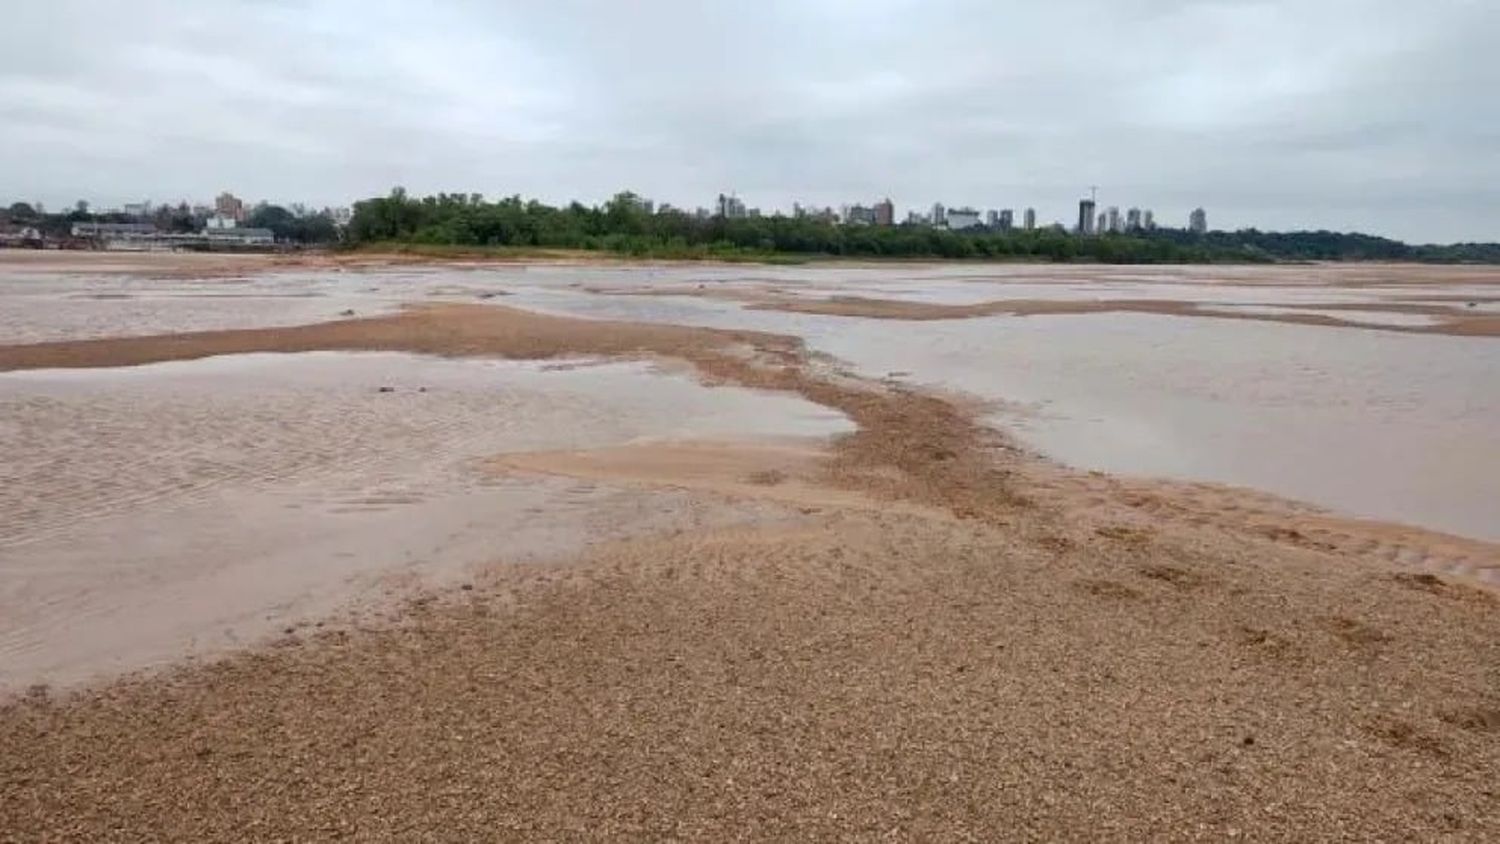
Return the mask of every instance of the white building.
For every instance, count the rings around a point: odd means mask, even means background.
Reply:
[[[980,227],[981,217],[979,210],[969,207],[947,209],[946,214],[946,226],[951,230],[963,230]]]
[[[274,244],[275,240],[274,234],[270,229],[250,228],[210,228],[204,230],[204,235],[210,244],[250,246],[265,246]]]

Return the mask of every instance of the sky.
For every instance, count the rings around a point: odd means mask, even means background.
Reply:
[[[1190,209],[1203,206],[1213,228],[1360,230],[1417,242],[1500,241],[1500,0],[757,0],[491,0],[213,0],[52,0],[7,6],[0,32],[0,201],[40,201],[57,208],[83,198],[99,208],[141,201],[209,200],[222,189],[253,200],[337,206],[403,186],[412,194],[446,191],[596,203],[625,188],[682,207],[710,206],[721,191],[766,210],[893,199],[899,216],[934,203],[1037,210],[1041,221],[1074,221],[1077,200],[1097,184],[1100,206],[1152,208],[1161,224],[1184,226]]]

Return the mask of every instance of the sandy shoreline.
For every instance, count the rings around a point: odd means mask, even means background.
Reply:
[[[1500,828],[1500,611],[1494,592],[1431,570],[1435,564],[1476,572],[1500,564],[1495,545],[1417,530],[1342,520],[1251,494],[1203,485],[1151,484],[1063,470],[1018,450],[959,401],[909,388],[857,379],[807,355],[798,339],[774,334],[545,316],[497,306],[438,305],[320,325],[0,347],[0,369],[115,366],[254,351],[393,350],[445,356],[654,358],[685,362],[707,382],[790,393],[847,415],[859,428],[820,454],[704,444],[501,458],[492,469],[670,486],[797,507],[806,523],[769,528],[731,527],[605,543],[564,567],[497,566],[470,585],[417,600],[396,623],[327,633],[297,631],[267,650],[0,708],[0,831],[20,839],[154,835],[187,839],[355,836],[930,837],[1185,838],[1487,837]]]
[[[1328,302],[1313,304],[1287,303],[1256,305],[1267,311],[1237,310],[1189,300],[1159,299],[1099,299],[1072,301],[1045,299],[1012,299],[963,304],[951,304],[840,295],[823,298],[796,297],[744,289],[660,288],[646,290],[597,292],[616,295],[695,296],[736,301],[751,310],[899,321],[935,321],[997,316],[1030,316],[1126,313],[1243,320],[1303,325],[1453,336],[1500,337],[1500,315],[1469,310],[1470,303],[1492,306],[1500,300],[1494,296],[1454,297],[1448,303],[1416,302]],[[1302,313],[1298,311],[1343,312],[1431,316],[1434,322],[1424,325],[1381,324],[1324,313]]]

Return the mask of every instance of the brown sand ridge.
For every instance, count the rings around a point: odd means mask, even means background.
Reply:
[[[1192,316],[1425,334],[1500,337],[1500,314],[1463,314],[1459,308],[1413,304],[1369,303],[1337,303],[1310,305],[1276,305],[1277,308],[1385,312],[1435,316],[1442,320],[1429,325],[1375,324],[1315,313],[1268,313],[1216,308],[1210,304],[1179,300],[1133,299],[1071,301],[1067,300],[1030,299],[1002,300],[962,305],[842,296],[819,299],[756,296],[749,297],[748,309],[879,319],[918,321],[960,319],[989,316],[1026,316],[1124,312],[1179,316]]]
[[[327,325],[0,348],[0,367],[101,366],[249,351],[392,349],[447,355],[655,355],[688,361],[709,380],[795,392],[848,414],[860,427],[814,465],[797,454],[721,457],[699,479],[731,477],[747,490],[795,487],[809,521],[793,528],[727,530],[605,545],[568,568],[497,567],[472,589],[417,602],[403,625],[287,638],[279,646],[49,701],[42,694],[0,710],[0,838],[19,840],[647,838],[1150,839],[1494,838],[1500,827],[1500,605],[1490,592],[1367,557],[1357,545],[1200,518],[1209,504],[1174,508],[1168,494],[1049,476],[948,398],[850,379],[780,335],[557,318],[486,306],[443,306]],[[641,475],[647,483],[676,477],[618,454],[592,461],[574,455],[514,468]],[[899,509],[805,497],[818,483],[865,498],[903,500]]]

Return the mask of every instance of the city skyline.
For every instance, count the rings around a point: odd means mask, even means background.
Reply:
[[[1191,3],[1185,2],[1010,4],[884,0],[855,7],[833,0],[746,6],[665,1],[645,9],[585,0],[569,5],[440,2],[429,5],[231,1],[187,7],[161,0],[122,5],[60,0],[9,9],[0,68],[0,182],[8,193],[58,206],[84,196],[107,206],[153,197],[209,196],[226,184],[242,195],[333,206],[403,185],[414,194],[469,190],[594,204],[629,185],[662,201],[695,206],[730,185],[752,206],[786,208],[793,200],[833,206],[857,197],[946,197],[957,204],[1035,206],[1045,221],[1071,220],[1081,184],[1113,185],[1105,202],[1150,207],[1174,223],[1200,203],[1214,208],[1214,227],[1361,231],[1416,242],[1496,239],[1500,157],[1492,153],[1500,83],[1500,6],[1457,0],[1421,5],[1371,0],[1353,14],[1343,2]],[[1128,44],[1131,72],[1102,79],[1085,56],[1116,56]]]
[[[749,206],[736,192],[719,192],[710,205],[677,205],[636,194],[647,214],[670,208],[699,216],[710,215],[732,218],[753,218],[762,216],[815,217],[832,213],[838,222],[877,225],[922,224],[946,226],[949,210],[962,210],[975,215],[974,223],[957,228],[978,227],[1029,230],[1056,225],[1073,232],[1095,233],[1106,230],[1121,232],[1155,229],[1153,209],[1132,207],[1122,217],[1114,206],[1105,210],[1116,212],[1112,224],[1083,229],[1060,218],[1049,219],[1032,206],[956,205],[932,204],[926,212],[919,205],[904,209],[887,196],[866,206],[861,202],[844,202],[837,205],[822,206],[792,201],[788,207]],[[83,206],[92,214],[146,217],[161,209],[187,208],[197,215],[220,221],[241,223],[255,207],[270,205],[289,209],[299,216],[324,212],[345,219],[356,202],[374,197],[361,197],[342,204],[314,206],[301,202],[262,198],[251,202],[224,189],[207,202],[195,197],[159,202],[149,198],[113,205],[98,204],[85,198],[54,206],[39,200],[28,201],[0,197],[0,211],[13,202],[23,202],[42,212],[57,213]],[[1188,213],[1187,223],[1166,228],[1192,228],[1192,215],[1203,210],[1201,205]],[[1091,198],[1080,201],[1080,215],[1084,204],[1096,201]],[[1090,192],[1097,196],[1097,185]]]

